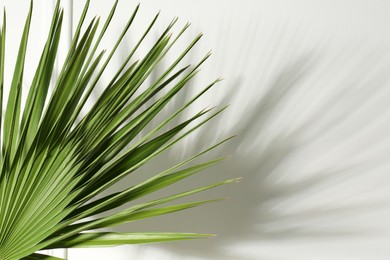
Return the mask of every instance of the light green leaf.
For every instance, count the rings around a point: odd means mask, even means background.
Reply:
[[[137,244],[152,243],[167,242],[172,241],[193,239],[202,238],[212,237],[215,235],[207,234],[181,233],[124,233],[102,232],[94,232],[90,233],[86,233],[75,236],[63,241],[57,245],[54,246],[59,247],[75,248],[80,247],[103,247],[119,245],[128,244]]]
[[[104,37],[111,37],[110,26],[119,3],[115,1],[103,25],[99,26],[99,16],[87,21],[90,1],[86,1],[65,60],[60,68],[58,76],[54,81],[53,77],[61,35],[64,12],[57,1],[43,48],[39,49],[41,55],[33,75],[32,82],[24,82],[23,74],[26,62],[29,58],[28,45],[33,6],[31,2],[21,39],[7,99],[3,100],[5,76],[4,71],[6,51],[6,14],[0,32],[0,109],[0,142],[0,259],[60,259],[35,253],[41,249],[63,247],[108,246],[120,244],[149,243],[208,237],[209,235],[185,233],[82,233],[84,232],[171,213],[195,207],[216,200],[208,200],[169,205],[164,204],[235,181],[229,180],[211,184],[206,182],[203,187],[192,187],[178,193],[140,203],[136,199],[147,196],[175,184],[179,185],[186,179],[220,162],[224,158],[210,158],[201,162],[197,162],[209,152],[230,139],[225,139],[178,162],[168,169],[159,169],[156,174],[119,191],[102,197],[102,192],[174,146],[184,138],[205,125],[225,109],[195,109],[193,105],[199,99],[220,80],[215,80],[187,100],[179,103],[185,104],[171,112],[165,110],[197,75],[210,53],[193,65],[182,64],[184,59],[201,39],[201,33],[180,50],[176,43],[188,29],[189,22],[174,36],[171,31],[179,19],[174,18],[158,36],[144,55],[138,53],[157,21],[159,13],[153,18],[139,39],[134,39],[134,43],[113,75],[106,75],[109,64],[122,42],[126,38],[140,9],[139,5],[130,13],[121,33],[107,53],[100,45]],[[97,86],[103,86],[103,90],[90,109],[85,106]],[[124,210],[102,216],[97,214],[114,210],[130,202]],[[28,92],[22,93],[22,84],[29,84]],[[158,68],[164,64],[168,65],[158,74]],[[172,56],[171,63],[166,62],[168,54]],[[103,75],[108,79],[106,84],[101,81]],[[137,60],[133,60],[136,55],[142,56]],[[27,98],[22,104],[22,95]]]

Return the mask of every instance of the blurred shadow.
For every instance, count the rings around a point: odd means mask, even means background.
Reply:
[[[354,195],[340,193],[334,197],[333,189],[358,178],[372,169],[366,165],[373,159],[362,160],[357,156],[364,152],[359,149],[360,141],[369,139],[370,145],[364,144],[366,154],[385,144],[383,137],[368,138],[367,128],[375,127],[376,121],[388,121],[388,114],[378,115],[377,110],[382,111],[390,109],[382,101],[390,97],[387,85],[388,64],[379,69],[374,65],[380,53],[369,53],[345,78],[341,80],[325,95],[320,91],[322,86],[309,86],[323,80],[320,72],[328,70],[319,65],[320,57],[314,52],[283,62],[283,67],[272,68],[273,76],[269,82],[255,81],[254,85],[259,85],[259,89],[253,88],[245,93],[245,99],[236,95],[245,78],[238,77],[218,91],[224,95],[218,102],[223,105],[232,104],[230,109],[200,129],[189,139],[155,159],[114,187],[118,191],[173,165],[183,158],[200,150],[232,134],[238,134],[236,138],[207,155],[209,159],[229,154],[232,158],[213,168],[147,198],[159,197],[230,178],[243,177],[242,182],[194,196],[192,200],[231,197],[226,201],[151,219],[134,222],[112,229],[123,232],[151,232],[168,231],[210,233],[218,234],[218,238],[143,246],[139,247],[158,247],[178,256],[192,256],[201,259],[259,259],[259,256],[237,255],[226,249],[234,245],[247,241],[258,243],[259,250],[263,241],[274,241],[357,237],[377,233],[378,229],[351,223],[358,216],[377,212],[390,203],[386,200],[382,201],[349,202],[347,197]],[[189,84],[158,118],[165,118],[184,104],[199,85],[196,79]],[[147,82],[155,82],[168,64],[163,62],[151,75]],[[130,41],[125,41],[118,51],[122,57],[131,47]],[[304,106],[318,90],[318,97],[309,107]],[[345,147],[354,146],[358,143],[359,147],[352,151],[344,152]],[[249,55],[249,47],[244,49],[243,58]],[[325,160],[328,154],[334,154],[331,159]],[[267,256],[263,259],[283,259]],[[326,66],[332,67],[334,63],[330,61]],[[349,184],[346,189],[353,188],[354,184]],[[371,85],[378,86],[373,92]],[[186,113],[178,121],[185,119]],[[366,192],[373,188],[369,185]],[[192,61],[195,55],[188,57]],[[324,201],[327,196],[331,201]]]
[[[314,141],[313,139],[307,139],[302,142],[301,136],[305,128],[317,123],[316,118],[309,120],[292,131],[277,133],[267,139],[265,143],[258,145],[253,142],[266,133],[268,124],[279,113],[281,108],[300,87],[301,83],[316,65],[318,58],[310,53],[286,67],[278,73],[266,91],[250,109],[246,109],[236,122],[233,129],[224,130],[222,134],[216,130],[224,129],[225,121],[229,119],[229,112],[203,127],[197,134],[196,140],[185,147],[187,153],[198,151],[228,133],[237,133],[238,137],[224,145],[222,149],[211,153],[209,158],[213,158],[218,154],[232,154],[232,159],[186,182],[170,188],[166,191],[157,194],[161,196],[216,180],[238,177],[245,177],[241,183],[224,187],[219,190],[196,196],[200,198],[232,196],[232,198],[224,202],[169,215],[150,220],[137,221],[114,229],[120,231],[191,231],[218,234],[218,238],[198,241],[172,243],[159,246],[179,255],[202,257],[206,259],[239,259],[235,256],[229,256],[225,249],[230,245],[245,240],[259,241],[264,240],[295,239],[352,236],[364,234],[373,230],[358,229],[354,226],[341,228],[328,228],[306,223],[314,220],[327,222],[331,218],[349,218],[358,212],[375,210],[378,206],[371,203],[352,206],[330,205],[310,208],[293,213],[284,213],[277,210],[285,203],[305,197],[325,190],[335,182],[338,182],[351,167],[340,168],[329,166],[314,174],[291,182],[281,182],[278,168],[293,153]],[[156,159],[139,174],[145,175],[151,172],[157,172],[166,166],[171,165],[184,155],[172,152]],[[233,85],[227,87],[230,91],[226,93],[221,103],[234,103],[235,87],[241,85],[238,79]],[[340,117],[324,129],[328,129],[343,122],[344,118]],[[184,102],[181,100],[165,113],[177,107]],[[316,111],[316,115],[327,114],[325,110]],[[182,93],[183,97],[189,97],[188,93]],[[190,90],[192,86],[185,90]]]

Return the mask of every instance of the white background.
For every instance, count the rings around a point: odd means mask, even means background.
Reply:
[[[204,36],[196,51],[192,52],[187,62],[196,62],[211,48],[214,54],[194,84],[195,89],[222,75],[226,80],[198,105],[232,104],[226,114],[207,128],[146,168],[145,172],[152,172],[177,162],[182,156],[229,134],[239,134],[236,139],[219,150],[218,154],[232,154],[232,159],[185,185],[234,177],[243,177],[243,182],[206,193],[206,197],[231,197],[223,202],[117,228],[116,231],[179,231],[217,233],[218,238],[158,245],[124,246],[113,248],[68,250],[69,260],[86,259],[184,259],[323,260],[390,260],[390,175],[389,168],[390,86],[388,81],[390,73],[390,2],[383,0],[342,0],[334,1],[304,0],[286,1],[256,0],[217,0],[209,1],[155,0],[142,2],[137,21],[114,60],[111,69],[115,68],[157,11],[162,10],[158,25],[149,40],[148,45],[174,16],[180,16],[178,27],[191,20],[192,26],[178,46],[178,50],[198,32],[203,32]],[[49,24],[53,1],[36,0],[27,67],[34,68]],[[1,6],[6,5],[8,20],[7,53],[15,52],[28,6],[27,0],[1,0]],[[59,63],[65,54],[71,33],[85,1],[63,1],[66,14],[64,34]],[[122,0],[119,5],[110,36],[103,42],[103,48],[111,46],[137,2]],[[113,1],[93,0],[89,16],[107,15]],[[6,74],[10,75],[13,62],[12,57],[7,62]],[[26,72],[26,86],[31,73],[32,69]],[[131,179],[117,187],[129,185]]]

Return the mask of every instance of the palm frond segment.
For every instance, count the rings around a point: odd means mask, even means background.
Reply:
[[[54,11],[49,32],[28,93],[22,93],[23,74],[33,9],[32,1],[25,23],[7,102],[3,102],[6,26],[6,15],[0,31],[0,104],[3,111],[0,165],[0,259],[58,259],[34,253],[39,250],[57,248],[160,242],[206,237],[210,235],[186,233],[106,233],[95,230],[199,206],[216,200],[199,201],[167,206],[162,204],[235,181],[231,180],[196,188],[140,204],[135,200],[172,185],[220,162],[223,158],[195,164],[195,160],[231,138],[223,140],[181,162],[169,169],[163,169],[153,177],[126,189],[95,199],[95,197],[154,158],[170,148],[221,113],[224,109],[204,109],[184,118],[185,111],[220,80],[214,81],[155,126],[151,126],[164,109],[188,84],[197,74],[201,65],[208,59],[210,53],[194,65],[182,65],[183,60],[200,39],[201,35],[197,36],[153,82],[147,85],[147,80],[166,55],[171,55],[176,42],[188,28],[188,24],[174,37],[170,32],[178,19],[173,19],[143,58],[134,61],[134,55],[159,18],[157,14],[103,91],[98,99],[85,115],[80,114],[122,40],[126,35],[138,13],[139,5],[135,8],[117,41],[110,51],[99,50],[99,45],[108,30],[119,1],[115,2],[106,20],[100,25],[100,17],[86,23],[89,2],[88,0],[79,20],[69,51],[52,91],[49,91],[60,41],[63,15],[59,0]],[[110,215],[96,216],[129,203],[127,208]],[[22,105],[22,95],[26,96],[26,102]]]

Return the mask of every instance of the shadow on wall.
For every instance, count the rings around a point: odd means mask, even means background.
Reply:
[[[377,219],[389,205],[389,192],[378,195],[373,191],[388,189],[389,178],[382,173],[390,168],[386,164],[386,155],[390,148],[389,141],[382,130],[390,125],[390,118],[388,100],[390,96],[386,74],[389,67],[370,68],[376,58],[371,52],[360,66],[351,66],[349,73],[335,82],[323,82],[322,73],[327,69],[319,65],[317,56],[309,54],[290,64],[277,73],[262,95],[254,102],[250,92],[246,100],[235,98],[235,89],[241,84],[239,79],[226,88],[231,92],[225,94],[222,104],[232,104],[233,109],[240,108],[241,113],[232,117],[231,110],[204,127],[186,146],[161,156],[143,169],[139,175],[157,172],[172,165],[186,154],[194,153],[232,133],[237,133],[237,137],[209,155],[211,159],[219,155],[231,154],[232,158],[218,166],[159,194],[171,194],[214,181],[230,178],[243,177],[242,183],[227,186],[198,196],[193,199],[231,197],[226,201],[148,220],[137,221],[114,229],[120,231],[172,231],[210,233],[218,233],[218,238],[139,247],[151,249],[157,248],[168,251],[171,255],[194,257],[198,259],[260,259],[263,241],[317,240],[322,242],[328,239],[340,239],[350,241],[357,237],[370,237],[382,229],[386,222]],[[233,252],[232,248],[246,242],[258,243],[258,254],[254,256],[244,252]],[[232,128],[226,129],[227,122],[233,121]],[[335,61],[329,61],[326,66],[332,67]],[[275,251],[275,258],[266,257],[270,259],[281,259]],[[371,88],[373,84],[382,87]],[[178,100],[173,109],[182,101]]]

